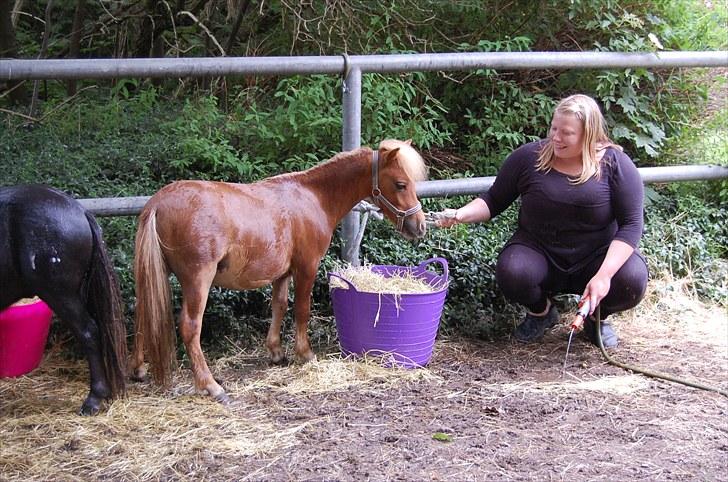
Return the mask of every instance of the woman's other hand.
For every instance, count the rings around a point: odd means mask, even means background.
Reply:
[[[611,284],[611,277],[597,273],[586,285],[582,298],[588,298],[590,303],[590,310],[589,315],[593,314],[596,308],[601,301],[609,292]]]

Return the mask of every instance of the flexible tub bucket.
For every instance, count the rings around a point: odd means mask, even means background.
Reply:
[[[13,305],[0,312],[0,377],[16,377],[27,373],[38,367],[43,355],[52,316],[52,312],[45,302],[39,300],[33,303],[22,305]]]
[[[343,281],[348,288],[332,287],[330,293],[342,355],[360,355],[382,356],[385,362],[408,368],[416,368],[424,366],[430,361],[447,292],[448,276],[448,266],[445,258],[431,258],[413,267],[390,265],[374,265],[371,270],[388,278],[397,273],[408,272],[432,286],[438,287],[437,291],[426,293],[403,294],[399,295],[358,291],[350,281],[335,273],[329,273],[329,278],[335,277]],[[442,276],[426,268],[433,263],[439,263],[443,270]]]

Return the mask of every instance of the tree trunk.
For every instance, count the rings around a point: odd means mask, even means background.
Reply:
[[[144,12],[141,22],[139,37],[137,39],[136,45],[134,52],[135,57],[140,58],[149,58],[154,43],[155,25],[159,20],[157,13],[158,0],[146,0]]]
[[[43,37],[40,52],[38,58],[40,59],[45,57],[49,40],[51,27],[51,15],[53,0],[48,0],[45,12],[45,25]],[[37,108],[37,103],[40,84],[37,80],[34,83],[33,93],[31,101],[30,114],[31,117],[35,117]]]
[[[11,13],[13,6],[13,0],[0,0],[0,57],[11,58],[17,57],[17,47],[14,29],[11,18]],[[11,91],[8,96],[11,104],[20,104],[24,102],[27,96],[26,92],[21,81],[7,82],[7,89]]]
[[[251,2],[250,0],[245,0],[245,1],[238,12],[234,25],[227,43],[225,49],[225,51],[229,57],[230,56],[235,38],[236,38],[243,19]]]
[[[69,53],[68,58],[79,58],[80,54],[80,43],[83,31],[83,27],[85,14],[85,0],[77,0],[74,16],[70,40]],[[69,80],[67,84],[67,96],[75,96],[77,80]]]

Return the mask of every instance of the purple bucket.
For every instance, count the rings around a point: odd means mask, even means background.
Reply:
[[[429,259],[414,267],[407,267],[392,265],[382,265],[372,266],[372,271],[390,277],[396,273],[409,272],[420,280],[438,288],[436,292],[399,295],[395,301],[395,294],[363,292],[358,291],[350,281],[335,273],[329,273],[329,278],[336,277],[348,285],[348,289],[335,287],[330,291],[341,351],[346,356],[368,355],[390,357],[395,364],[407,368],[416,368],[424,366],[430,361],[447,292],[448,278],[448,265],[446,259],[437,257]],[[427,269],[428,265],[435,262],[442,266],[444,273],[440,275]]]

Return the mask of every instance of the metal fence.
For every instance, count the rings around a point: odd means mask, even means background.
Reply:
[[[74,79],[106,79],[132,77],[170,78],[220,76],[323,74],[337,74],[343,77],[342,89],[343,115],[342,150],[347,151],[359,147],[361,142],[361,76],[365,73],[389,73],[423,71],[463,71],[483,68],[509,70],[566,69],[614,69],[637,68],[658,69],[710,67],[728,67],[728,51],[691,51],[687,52],[656,52],[634,53],[600,52],[511,52],[327,56],[207,58],[103,59],[30,60],[18,59],[0,60],[0,80]],[[722,178],[728,177],[728,166],[680,166],[657,168],[642,168],[640,172],[645,182],[665,182]],[[461,180],[426,181],[418,184],[417,189],[419,197],[440,197],[481,193],[489,188],[494,178],[485,177]],[[97,215],[133,215],[140,211],[148,197],[90,199],[81,201]],[[359,213],[353,210],[342,222],[342,235],[346,241],[343,253],[347,261],[359,263],[359,247],[355,244],[360,226]]]

